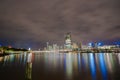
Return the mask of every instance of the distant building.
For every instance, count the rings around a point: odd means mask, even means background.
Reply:
[[[47,50],[49,49],[49,42],[46,42]]]
[[[82,42],[80,42],[78,47],[81,49],[82,49]]]
[[[71,35],[70,33],[67,33],[65,37],[65,48],[68,49],[72,49],[72,46]]]
[[[75,43],[72,44],[72,49],[74,50],[78,50],[79,46]]]

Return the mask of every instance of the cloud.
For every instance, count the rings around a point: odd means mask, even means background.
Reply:
[[[0,33],[1,39],[13,39],[13,41],[20,42],[26,42],[31,39],[31,42],[36,42],[36,43],[48,41],[54,42],[60,42],[60,43],[64,42],[64,36],[67,32],[71,32],[73,40],[78,42],[83,41],[101,40],[105,40],[119,38],[120,30],[120,18],[119,13],[120,11],[119,0],[33,0],[16,0],[4,0],[0,1]]]

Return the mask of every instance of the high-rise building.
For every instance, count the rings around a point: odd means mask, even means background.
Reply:
[[[68,49],[72,49],[72,46],[71,35],[70,33],[67,33],[65,37],[65,48]]]

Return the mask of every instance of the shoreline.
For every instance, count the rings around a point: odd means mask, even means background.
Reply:
[[[7,53],[2,53],[4,54],[0,54],[0,57],[3,57],[7,55],[11,55]]]
[[[13,54],[18,54],[23,53],[28,51],[11,51],[13,52],[8,52],[0,53],[0,57],[2,57]]]

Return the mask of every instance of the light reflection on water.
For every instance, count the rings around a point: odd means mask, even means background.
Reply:
[[[23,79],[30,80],[41,80],[39,79],[46,80],[76,80],[80,79],[85,80],[119,80],[120,78],[119,76],[120,72],[120,53],[85,53],[81,54],[79,53],[75,54],[71,53],[28,53],[20,54],[13,54],[8,56],[0,57],[0,77],[4,79],[2,80],[6,80],[10,77],[14,80],[25,80]],[[12,77],[12,74],[16,76],[14,76]],[[19,72],[17,75],[16,75],[16,73]],[[11,74],[9,73],[13,73]],[[7,76],[9,77],[6,77]]]
[[[105,61],[104,54],[102,53],[98,53],[99,64],[99,68],[101,72],[102,76],[102,79],[104,80],[108,80],[107,77],[107,71]]]
[[[93,80],[96,80],[96,67],[95,63],[94,54],[93,53],[89,53],[89,60],[90,70],[92,77]]]

